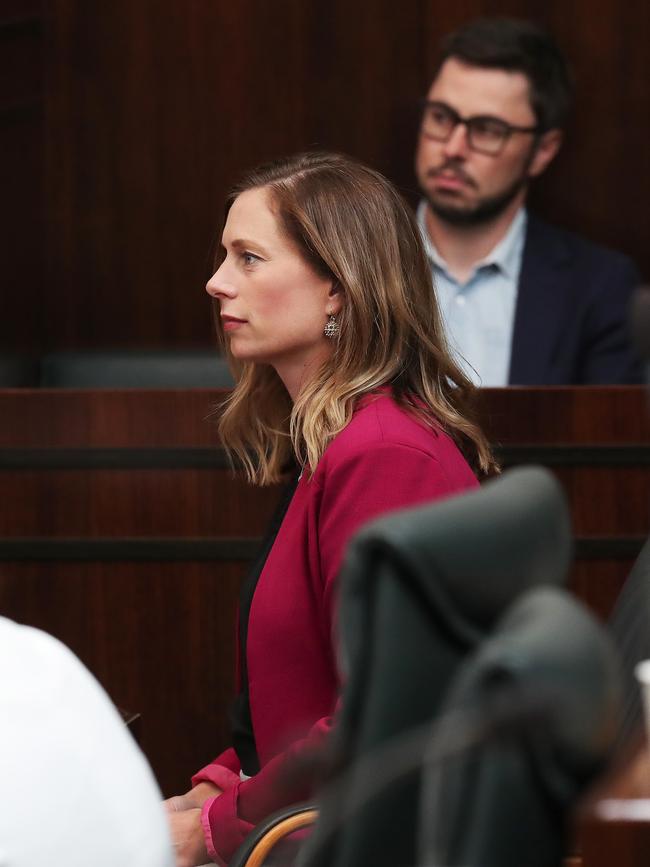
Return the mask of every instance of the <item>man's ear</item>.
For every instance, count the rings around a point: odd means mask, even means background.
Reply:
[[[528,171],[528,175],[532,178],[541,175],[557,154],[561,146],[563,139],[563,132],[559,129],[551,129],[543,134],[539,140],[533,153]]]

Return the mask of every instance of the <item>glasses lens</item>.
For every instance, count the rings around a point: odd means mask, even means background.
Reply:
[[[508,125],[495,119],[487,118],[472,118],[467,124],[470,146],[476,150],[488,154],[495,154],[500,151],[508,137],[509,133],[509,129]]]
[[[425,134],[430,137],[441,141],[445,141],[450,137],[456,123],[455,115],[445,106],[441,104],[431,103],[425,107],[423,122],[423,130]]]

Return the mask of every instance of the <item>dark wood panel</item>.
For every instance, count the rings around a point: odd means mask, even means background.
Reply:
[[[43,96],[42,77],[43,73],[42,44],[43,23],[39,4],[35,4],[31,12],[27,9],[19,14],[11,14],[0,6],[0,121],[10,110],[40,108]]]
[[[3,615],[42,628],[63,640],[93,672],[117,705],[141,713],[141,744],[166,795],[184,790],[189,785],[189,776],[226,746],[229,738],[225,711],[234,691],[234,629],[237,591],[243,564],[152,563],[148,564],[21,564],[0,563]]]
[[[12,504],[11,509],[0,509],[0,536],[103,537],[183,536],[194,537],[256,537],[262,534],[277,497],[277,488],[257,489],[234,477],[230,470],[172,470],[85,471],[81,470],[40,472],[23,471],[2,473],[3,498]]]
[[[0,392],[3,418],[11,420],[8,424],[0,425],[0,447],[30,448],[85,447],[136,447],[217,446],[217,409],[227,392],[184,389],[176,391],[146,391],[134,390],[114,391],[26,390]]]
[[[598,444],[650,444],[650,416],[647,393],[643,388],[636,386],[613,386],[609,387],[583,387],[483,389],[479,394],[479,409],[486,431],[493,442],[498,443]]]
[[[610,560],[592,560],[580,561],[574,564],[569,584],[572,591],[602,620],[606,620],[610,614],[614,603],[618,596],[625,580],[631,571],[634,559],[612,559]]]
[[[44,71],[42,3],[28,0],[24,3],[3,1],[0,5],[0,187],[3,204],[0,208],[0,232],[2,236],[2,313],[0,317],[0,346],[2,352],[36,352],[42,344],[42,333],[39,313],[44,265],[44,212],[43,189],[44,161],[44,106],[43,81]]]
[[[316,145],[350,152],[384,171],[417,199],[411,163],[416,131],[415,104],[428,85],[439,37],[479,13],[509,13],[533,18],[551,27],[574,64],[577,84],[576,110],[562,155],[536,188],[533,199],[541,214],[632,254],[649,276],[650,254],[645,239],[644,204],[650,192],[650,156],[645,145],[650,132],[650,114],[646,109],[646,47],[650,39],[650,6],[640,4],[537,2],[533,0],[470,0],[448,5],[380,0],[324,3],[198,0],[193,3],[61,0],[5,0],[0,5],[0,105],[11,111],[0,125],[3,155],[0,179],[6,202],[1,226],[10,254],[5,267],[5,302],[0,333],[4,345],[21,351],[94,346],[206,346],[212,343],[211,311],[203,291],[225,190],[242,169],[260,160]]]
[[[196,542],[190,543],[183,562],[82,562],[65,561],[61,550],[38,562],[12,562],[0,557],[0,592],[3,614],[45,629],[63,639],[95,674],[118,705],[141,713],[142,745],[166,794],[184,790],[191,774],[227,745],[227,707],[233,691],[235,615],[238,585],[247,560],[238,555],[235,562],[191,562]],[[263,530],[277,497],[277,489],[256,490],[226,469],[181,469],[9,470],[2,471],[3,505],[0,509],[0,537],[18,542],[34,535],[44,541],[69,539],[113,541],[118,546],[122,537],[169,541],[174,538],[232,541],[248,539],[248,549]],[[215,422],[205,420],[221,397],[216,392],[39,392],[0,392],[0,447],[54,449],[196,447],[218,449]]]
[[[212,537],[216,536],[255,537],[260,535],[277,497],[277,488],[255,489],[236,477],[228,470],[191,470],[178,468],[169,470],[43,471],[4,471],[2,475],[3,497],[13,505],[11,509],[0,510],[0,535],[71,537],[90,535],[115,537],[170,536]],[[577,470],[552,468],[568,494],[575,534],[581,536],[646,535],[649,525],[650,468],[606,468],[583,467]]]
[[[51,292],[44,298],[51,327],[49,343],[56,347],[105,344],[185,346],[210,344],[212,332],[208,301],[203,290],[225,190],[243,169],[261,160],[316,145],[350,151],[387,169],[393,164],[410,163],[410,154],[400,149],[399,115],[404,100],[414,91],[418,57],[418,3],[396,6],[388,0],[359,0],[352,15],[347,3],[306,4],[298,0],[272,4],[251,0],[234,3],[199,0],[195,3],[51,0],[52,12],[48,115],[48,190],[52,211],[60,218],[49,225]]]
[[[16,25],[20,26],[25,19],[31,21],[35,18],[39,18],[43,13],[43,0],[0,0],[0,30],[12,30]]]
[[[32,94],[42,94],[43,68],[46,74],[44,114],[12,134],[5,181],[16,189],[1,227],[11,235],[12,283],[24,290],[7,292],[5,345],[43,349],[89,346],[209,346],[213,336],[209,306],[203,292],[224,191],[243,168],[263,159],[315,145],[348,151],[387,172],[416,199],[411,165],[415,133],[415,103],[427,87],[438,37],[477,13],[506,12],[531,17],[549,25],[573,60],[578,84],[577,108],[563,155],[533,197],[543,214],[634,254],[648,274],[643,205],[650,191],[650,159],[645,148],[650,122],[645,106],[645,60],[650,14],[644,4],[621,6],[607,0],[594,7],[516,0],[469,0],[449,6],[375,0],[324,3],[199,0],[193,3],[59,0],[17,3],[0,4],[0,23],[7,21],[3,67],[0,61],[0,103],[33,111]]]
[[[26,538],[119,541],[136,536],[150,541],[185,539],[185,562],[129,562],[122,556],[113,562],[63,562],[60,549],[37,563],[0,560],[4,614],[45,628],[65,640],[94,671],[119,705],[142,713],[143,745],[167,793],[182,788],[189,774],[226,743],[226,705],[232,689],[232,641],[237,587],[244,562],[192,562],[192,544],[217,540],[251,540],[260,534],[277,497],[277,489],[258,490],[231,476],[228,470],[183,463],[183,450],[219,448],[214,418],[205,420],[222,395],[212,391],[0,392],[0,447],[3,458],[17,449],[24,460],[26,449],[126,449],[132,462],[132,449],[157,450],[168,447],[179,460],[178,469],[155,463],[148,470],[130,462],[127,468],[12,468],[9,461],[2,461],[3,500],[0,509],[0,538],[24,543]],[[634,546],[648,534],[650,465],[646,459],[650,439],[645,390],[639,387],[486,390],[479,398],[492,440],[511,446],[542,447],[551,457],[567,445],[571,461],[552,466],[567,493],[581,556],[571,575],[571,587],[600,617],[606,617],[631,566]],[[634,462],[584,463],[579,450],[584,445],[589,459],[629,446]]]

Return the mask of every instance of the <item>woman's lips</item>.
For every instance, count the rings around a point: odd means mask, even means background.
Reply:
[[[234,330],[240,327],[241,325],[246,324],[246,320],[239,319],[235,317],[229,316],[222,316],[222,322],[224,331],[229,331]]]

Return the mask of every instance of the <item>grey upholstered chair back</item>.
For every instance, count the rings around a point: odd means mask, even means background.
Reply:
[[[606,765],[618,725],[620,674],[616,652],[605,630],[578,601],[562,590],[547,587],[530,591],[514,603],[486,641],[462,665],[440,715],[442,723],[433,730],[430,751],[430,766],[423,771],[416,864],[426,865],[501,867],[560,867],[569,848],[568,821],[578,799]]]
[[[234,383],[225,358],[219,356],[215,350],[171,351],[117,351],[66,352],[56,353],[45,356],[42,362],[41,385],[45,387],[59,388],[100,389],[119,388],[171,389],[184,388],[231,388]]]
[[[565,498],[555,478],[540,467],[513,469],[474,492],[384,517],[363,529],[351,544],[342,570],[339,615],[341,662],[345,680],[339,724],[331,745],[343,765],[358,761],[404,733],[434,719],[460,663],[488,636],[507,607],[526,590],[541,585],[562,585],[566,580],[571,553],[570,523]],[[402,863],[401,839],[414,839],[419,783],[412,778],[395,785],[372,805],[372,820],[385,828],[377,850],[384,863]],[[346,864],[375,862],[352,860],[357,847],[367,855],[366,843],[359,838],[341,856],[328,846],[320,847],[318,865]],[[395,797],[403,804],[399,841],[392,832]],[[324,804],[325,812],[335,816],[344,803]],[[365,785],[363,778],[352,782],[348,794],[354,799],[356,789]],[[362,820],[360,827],[371,827]]]
[[[635,665],[642,660],[650,659],[650,540],[645,544],[624,584],[609,622],[610,632],[622,658],[624,691],[622,716],[618,742],[620,749],[628,751],[631,739],[642,731],[643,713],[640,689],[634,674]]]
[[[399,576],[400,583],[408,583],[422,595],[432,615],[459,646],[470,648],[483,638],[513,599],[528,588],[543,584],[563,584],[566,580],[572,553],[571,525],[565,496],[555,477],[540,466],[511,469],[473,492],[393,514],[373,522],[359,533],[347,553],[341,576],[342,600],[341,613],[343,658],[357,654],[356,637],[365,633],[361,622],[373,614],[365,603],[378,583],[378,573]]]

